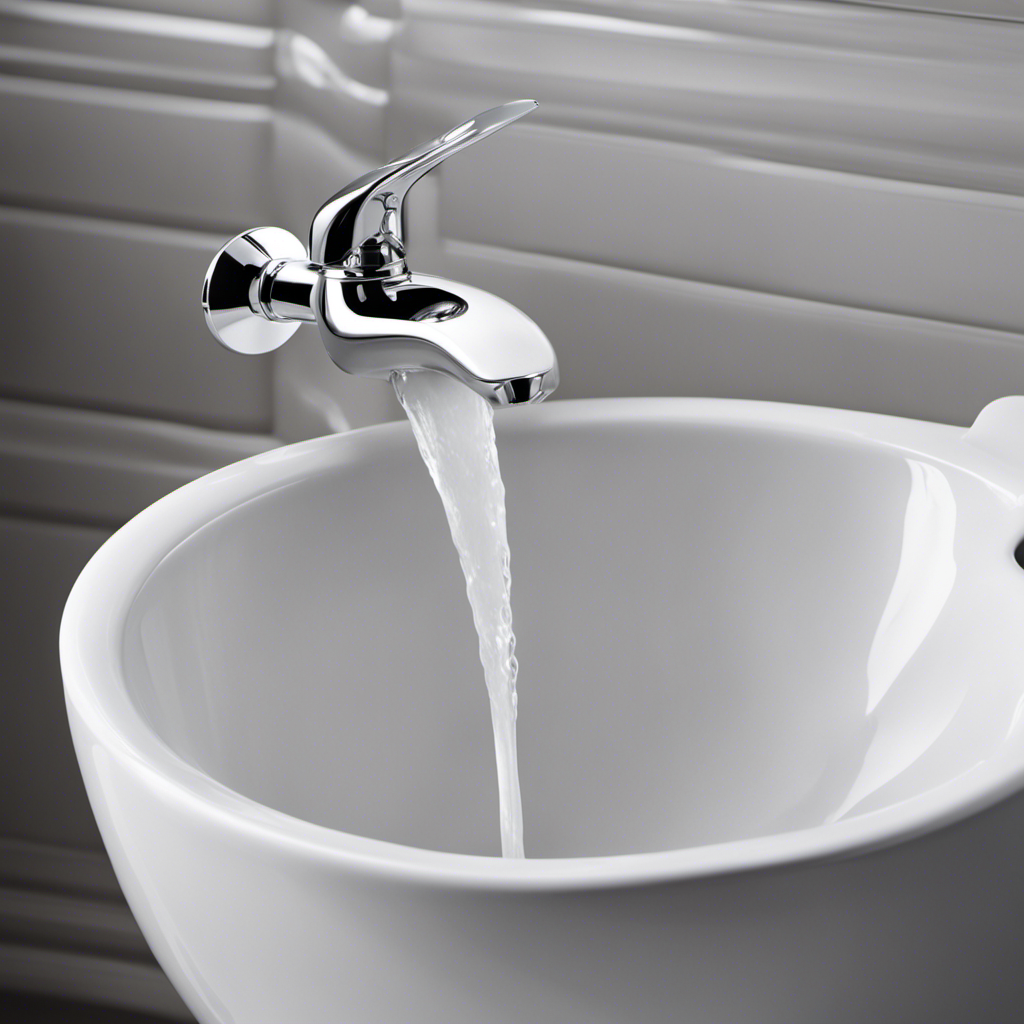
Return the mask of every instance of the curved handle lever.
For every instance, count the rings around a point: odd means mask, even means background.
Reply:
[[[537,107],[536,101],[525,99],[507,103],[484,112],[398,159],[355,180],[326,202],[315,215],[311,226],[309,256],[314,263],[351,270],[361,276],[405,271],[402,217],[404,197],[416,181],[452,154],[506,126]]]

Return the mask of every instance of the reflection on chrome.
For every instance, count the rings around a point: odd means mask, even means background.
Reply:
[[[875,633],[867,663],[868,691],[866,715],[870,717],[889,698],[899,696],[893,685],[934,627],[952,591],[957,571],[953,553],[957,509],[953,492],[944,473],[936,465],[907,458],[911,479],[904,523],[900,561],[890,594]],[[928,750],[948,726],[965,695],[965,686],[951,700],[911,701],[905,713],[901,707],[893,708],[876,723],[877,728],[852,789],[829,820],[841,819],[860,802],[905,771]]]

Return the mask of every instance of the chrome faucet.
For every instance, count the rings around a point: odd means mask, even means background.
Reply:
[[[400,370],[433,369],[457,378],[497,406],[541,401],[558,386],[558,367],[552,346],[538,326],[516,307],[481,289],[410,271],[405,258],[403,207],[406,194],[418,179],[451,155],[507,125],[537,107],[533,100],[519,100],[488,110],[407,155],[353,181],[324,204],[312,220],[308,254],[300,239],[280,228],[262,226],[237,235],[218,252],[206,273],[202,301],[208,327],[224,347],[250,355],[273,351],[289,339],[302,322],[316,323],[328,353],[337,366],[351,374],[386,378]]]

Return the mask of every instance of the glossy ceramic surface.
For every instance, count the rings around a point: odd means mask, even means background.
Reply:
[[[487,707],[462,583],[439,503],[404,423],[326,438],[260,455],[188,485],[131,521],[92,559],[67,603],[61,649],[72,731],[95,813],[127,896],[160,961],[201,1022],[727,1022],[1008,1021],[1021,1001],[1019,864],[1024,853],[1024,572],[1012,554],[1024,535],[1024,398],[989,405],[971,430],[852,412],[735,401],[664,399],[557,403],[498,415],[499,445],[507,490],[520,677],[520,756],[529,861],[497,859],[496,796]]]

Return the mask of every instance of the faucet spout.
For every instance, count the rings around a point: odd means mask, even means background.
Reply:
[[[456,378],[496,406],[514,405],[543,400],[558,384],[558,364],[552,346],[540,328],[518,308],[486,291],[432,276],[411,273],[396,281],[378,281],[362,285],[343,278],[325,279],[319,298],[321,337],[334,363],[348,372],[363,376],[386,377],[397,371],[431,369]]]
[[[255,354],[271,351],[286,341],[302,322],[316,323],[327,352],[338,367],[351,374],[387,378],[397,372],[430,369],[453,376],[497,406],[515,405],[542,400],[558,386],[558,366],[553,348],[541,329],[517,307],[481,289],[410,271],[406,263],[401,211],[406,193],[415,181],[450,155],[514,121],[537,106],[532,100],[520,100],[484,113],[339,191],[313,218],[309,253],[296,236],[277,228],[257,228],[233,238],[213,259],[204,283],[203,304],[208,326],[220,342],[234,351]]]

